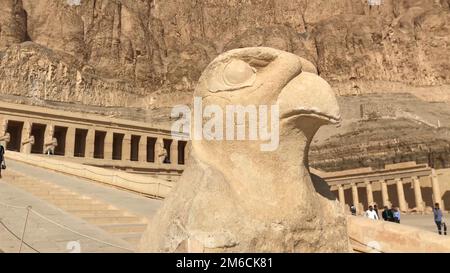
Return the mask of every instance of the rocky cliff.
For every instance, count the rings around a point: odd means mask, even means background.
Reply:
[[[366,0],[263,0],[259,1],[179,0],[162,1],[156,0],[1,0],[0,8],[0,92],[49,100],[108,106],[160,107],[187,101],[201,72],[214,57],[228,49],[246,46],[269,46],[293,52],[315,62],[322,77],[329,81],[339,95],[379,92],[411,92],[428,100],[450,101],[448,94],[450,81],[448,57],[450,14],[450,0],[384,0],[382,6],[370,8]]]
[[[450,108],[447,103],[425,102],[410,94],[368,94],[356,96],[340,96],[339,101],[343,122],[338,126],[327,126],[320,129],[311,146],[310,155],[310,164],[316,168],[329,171],[336,171],[355,168],[368,167],[383,169],[385,164],[413,161],[419,163],[426,163],[435,168],[450,168]]]
[[[329,82],[340,97],[344,123],[340,128],[325,128],[320,131],[311,151],[311,162],[315,167],[330,170],[367,166],[380,167],[385,163],[411,160],[449,167],[450,123],[449,119],[450,85],[449,42],[450,32],[450,0],[383,0],[381,6],[369,6],[367,0],[262,0],[256,1],[212,0],[1,0],[0,5],[0,95],[3,99],[63,108],[64,103],[71,103],[70,110],[82,106],[83,110],[141,119],[152,122],[167,121],[170,107],[180,103],[190,103],[193,90],[200,74],[209,62],[221,53],[232,48],[251,46],[269,46],[295,53],[311,61],[316,65],[321,76]],[[411,93],[414,97],[405,95],[392,93]],[[100,109],[105,106],[110,106],[106,112]],[[386,94],[372,96],[368,93]]]

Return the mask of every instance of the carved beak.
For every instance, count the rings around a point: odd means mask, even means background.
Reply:
[[[280,109],[280,115],[281,119],[285,119],[305,116],[319,119],[327,124],[331,123],[336,124],[340,122],[341,118],[338,104],[334,93],[330,85],[323,79],[314,73],[306,72],[302,72],[285,86],[278,97],[278,102]]]

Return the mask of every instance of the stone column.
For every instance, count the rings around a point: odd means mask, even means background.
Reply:
[[[170,149],[170,156],[171,164],[174,165],[178,165],[178,141],[174,139],[171,144]]]
[[[94,154],[95,138],[95,131],[94,127],[90,128],[89,128],[87,133],[86,140],[86,144],[85,157],[88,158],[94,158]]]
[[[352,194],[353,204],[358,210],[359,206],[359,199],[357,185],[354,183],[351,184],[352,190]]]
[[[146,135],[142,135],[140,136],[139,145],[139,156],[138,161],[141,162],[147,162],[147,137]]]
[[[33,143],[31,134],[32,124],[30,121],[25,121],[23,126],[22,133],[22,137],[20,151],[24,153],[31,153],[31,148]]]
[[[113,131],[111,130],[107,130],[105,135],[104,148],[104,159],[107,160],[112,160],[113,154]]]
[[[130,161],[131,159],[131,134],[126,133],[124,136],[123,142],[122,145],[122,161]]]
[[[53,145],[54,143],[53,138],[55,125],[51,124],[47,124],[46,127],[44,134],[44,151],[42,152],[46,153],[47,151],[47,149],[49,149],[52,147],[57,148]]]
[[[369,206],[373,205],[374,201],[372,185],[370,181],[365,181],[367,197],[368,206]]]
[[[439,203],[439,205],[442,211],[444,209],[443,204],[442,197],[441,193],[438,178],[434,168],[433,170],[432,168],[431,180],[433,196],[433,199],[434,203]]]
[[[155,146],[155,163],[159,164],[163,164],[163,162],[167,154],[167,152],[164,146],[163,138],[157,138],[157,140]]]
[[[7,133],[8,119],[5,117],[1,118],[0,119],[0,144],[4,146],[5,149],[7,145],[7,144],[10,140],[10,138],[6,135]]]
[[[401,178],[396,178],[395,180],[397,188],[397,192],[399,204],[399,207],[402,212],[406,212],[408,210],[408,206],[406,202],[403,185],[403,182]]]
[[[66,142],[65,147],[66,153],[65,151],[65,156],[72,157],[74,157],[75,136],[76,127],[68,127],[66,137]]]
[[[416,209],[421,212],[425,211],[424,210],[424,204],[422,196],[420,182],[419,178],[415,176],[416,177],[412,177],[414,191],[415,197]]]
[[[383,178],[381,181],[380,179],[381,188],[381,192],[382,196],[383,206],[390,206],[390,203],[388,193],[387,184],[385,180]]]
[[[52,124],[47,124],[46,127],[44,135],[44,144],[52,141],[54,133],[54,128],[56,127]]]
[[[345,198],[344,189],[342,185],[340,184],[337,185],[338,189],[338,192],[339,200],[342,205],[345,205]]]
[[[1,119],[0,117],[0,137],[4,136],[6,134],[8,123],[8,119],[6,117],[2,117]]]

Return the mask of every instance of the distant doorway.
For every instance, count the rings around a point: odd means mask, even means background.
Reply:
[[[44,145],[45,133],[46,125],[42,124],[32,123],[31,135],[34,136],[34,143],[31,148],[31,153],[39,154],[43,154],[44,152]]]
[[[152,137],[147,137],[147,162],[155,162],[155,147],[157,139]]]
[[[141,137],[136,135],[132,135],[131,138],[130,160],[133,161],[138,161],[139,159],[139,145]]]
[[[106,132],[102,131],[95,131],[94,150],[94,158],[100,159],[104,159],[105,141],[106,136]]]
[[[22,132],[24,124],[24,122],[14,121],[9,120],[8,123],[6,132],[10,134],[10,141],[6,144],[6,149],[12,151],[20,152],[22,136]]]
[[[124,134],[116,133],[114,133],[113,136],[113,160],[122,160],[122,151],[124,136]]]
[[[86,147],[86,142],[88,131],[87,129],[76,129],[75,134],[74,154],[75,157],[85,157]]]
[[[63,156],[65,155],[66,147],[66,138],[68,129],[67,127],[55,126],[54,133],[53,137],[56,138],[57,142],[58,145],[55,148],[55,155],[59,155]]]
[[[185,163],[185,159],[186,153],[185,155],[185,150],[187,143],[186,141],[179,141],[178,144],[178,164],[180,165],[184,165]]]

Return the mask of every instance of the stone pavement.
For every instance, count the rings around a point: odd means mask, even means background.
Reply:
[[[433,214],[411,214],[407,215],[401,215],[401,224],[407,225],[415,227],[429,231],[435,233],[437,233],[437,228],[434,222],[434,219]],[[444,214],[444,219],[449,219],[448,214]],[[447,220],[447,224],[450,229],[450,224]]]
[[[69,252],[72,247],[77,247],[76,241],[80,242],[81,252],[129,252],[134,247],[127,242],[118,238],[94,225],[34,196],[28,192],[6,183],[8,179],[8,171],[12,170],[11,174],[16,171],[63,187],[70,190],[96,199],[131,212],[136,215],[151,217],[162,202],[157,200],[153,200],[139,195],[96,183],[27,165],[10,160],[3,180],[0,180],[0,203],[23,207],[30,205],[41,214],[80,233],[126,248],[122,249],[91,240],[63,229],[38,217],[34,214],[30,213],[25,235],[25,242],[41,252]],[[8,207],[0,204],[0,217],[5,225],[20,238],[23,228],[27,210]],[[18,252],[20,241],[13,237],[4,227],[0,226],[0,248],[5,252]],[[24,246],[22,252],[35,252],[31,248]]]

